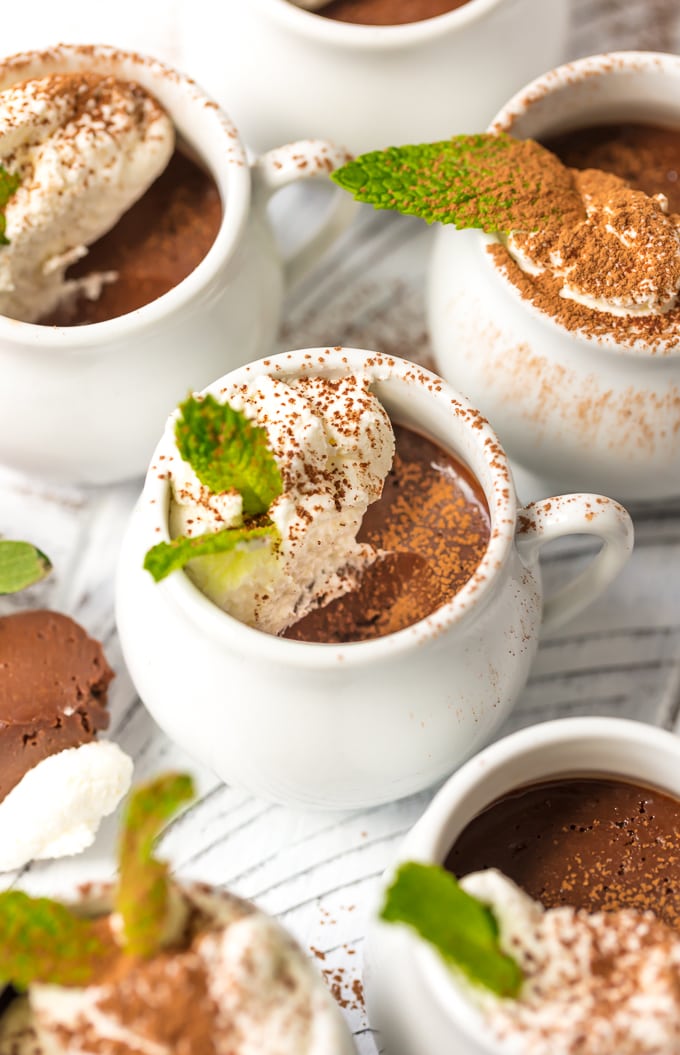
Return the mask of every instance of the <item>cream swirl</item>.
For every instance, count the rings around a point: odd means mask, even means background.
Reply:
[[[378,399],[370,391],[368,378],[357,376],[338,378],[306,377],[290,380],[262,375],[245,385],[234,385],[220,396],[264,429],[283,476],[283,491],[268,511],[281,536],[278,546],[250,547],[234,555],[201,557],[190,562],[186,570],[203,592],[233,617],[269,633],[278,634],[313,609],[353,588],[361,570],[377,556],[372,548],[355,540],[368,505],[380,497],[384,479],[394,458],[394,437],[389,417]],[[215,494],[199,482],[190,465],[176,455],[169,466],[173,497],[170,514],[170,534],[193,536],[241,524],[242,497],[234,492]]]
[[[122,954],[111,975],[82,988],[32,983],[27,996],[14,1001],[0,1019],[0,1055],[91,1055],[96,1051],[122,1055],[312,1055],[349,1052],[350,1045],[337,1007],[308,958],[281,926],[250,904],[230,894],[197,885],[183,887],[176,920],[179,941],[147,960]],[[114,930],[120,921],[113,915],[108,924]]]
[[[112,271],[87,276],[79,285],[65,281],[66,267],[87,253],[87,246],[108,232],[164,169],[175,145],[173,123],[155,99],[138,84],[89,73],[56,74],[18,84],[0,92],[0,164],[21,182],[5,207],[7,245],[0,247],[0,314],[31,323],[52,311],[64,298],[74,294],[82,287],[86,295],[96,295],[102,284],[116,279]]]
[[[502,948],[516,959],[524,974],[524,983],[517,1000],[500,999],[466,984],[471,999],[476,1002],[494,1034],[503,1042],[503,1051],[527,1055],[672,1055],[680,1049],[680,937],[650,912],[642,913],[626,909],[591,913],[568,906],[545,910],[496,870],[471,873],[461,881],[466,891],[491,907],[499,926],[499,937]]]

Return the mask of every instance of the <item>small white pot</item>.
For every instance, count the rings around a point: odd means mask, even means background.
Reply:
[[[359,152],[396,144],[448,138],[455,133],[480,131],[505,99],[544,68],[562,60],[569,5],[563,0],[469,0],[461,8],[418,23],[376,27],[337,22],[307,11],[286,0],[228,0],[224,5],[198,0],[186,6],[182,32],[183,53],[188,66],[218,99],[227,103],[247,141],[259,150],[267,149],[284,139],[323,134]]]
[[[522,298],[485,251],[494,238],[479,232],[442,228],[437,232],[429,276],[428,315],[436,361],[440,373],[469,397],[493,423],[510,457],[524,472],[517,474],[518,491],[524,499],[543,497],[555,490],[601,490],[624,501],[660,499],[680,494],[680,346],[657,354],[644,347],[627,347],[610,340],[590,338],[571,332]],[[632,52],[597,56],[570,63],[537,79],[507,104],[492,123],[491,129],[508,131],[519,137],[542,137],[582,126],[626,120],[667,124],[680,124],[680,56]]]
[[[638,722],[607,718],[588,717],[556,720],[525,729],[495,743],[467,763],[444,786],[402,844],[395,866],[408,859],[442,864],[463,828],[496,799],[526,784],[567,776],[588,775],[615,776],[630,782],[659,788],[672,796],[680,798],[680,739],[671,733]],[[406,927],[383,923],[378,917],[392,871],[380,882],[367,940],[364,977],[370,1023],[384,1033],[390,1055],[439,1055],[443,1052],[459,1052],[463,1055],[501,1055],[505,1048],[491,1036],[479,1011],[471,1004],[438,954]]]
[[[450,602],[417,624],[380,639],[341,645],[298,642],[271,636],[236,621],[209,601],[181,571],[156,584],[142,566],[145,552],[154,544],[168,538],[169,483],[152,468],[123,544],[117,582],[117,622],[126,663],[142,700],[167,734],[229,783],[276,801],[307,807],[347,808],[368,806],[410,794],[442,778],[487,740],[512,707],[527,678],[537,643],[543,605],[537,557],[544,542],[569,533],[594,534],[605,542],[603,549],[584,573],[545,602],[545,618],[552,626],[569,617],[601,592],[625,562],[632,546],[632,523],[621,506],[598,496],[572,495],[518,511],[507,460],[486,420],[436,376],[406,361],[360,350],[319,348],[282,354],[247,366],[214,383],[208,390],[218,396],[223,385],[241,383],[261,373],[293,378],[308,373],[332,377],[364,372],[394,420],[421,430],[465,462],[482,485],[490,510],[492,531],[489,547],[474,575]],[[174,447],[174,418],[170,422],[151,465],[159,466]]]
[[[60,45],[49,51],[17,55],[0,63],[0,91],[24,79],[60,72],[87,70],[135,80],[155,95],[173,119],[179,138],[201,158],[217,183],[223,205],[223,220],[214,244],[196,269],[173,289],[140,309],[109,321],[77,327],[47,327],[0,318],[0,458],[6,465],[47,478],[101,484],[143,473],[170,406],[193,388],[201,388],[213,377],[267,351],[275,339],[284,287],[307,269],[353,216],[354,206],[338,194],[336,206],[320,231],[290,259],[282,263],[266,214],[267,200],[280,188],[299,179],[322,178],[346,157],[345,152],[319,140],[279,147],[249,166],[236,130],[224,113],[188,78],[152,59],[110,48]]]

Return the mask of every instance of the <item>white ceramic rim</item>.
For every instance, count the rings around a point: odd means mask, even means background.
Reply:
[[[6,340],[13,346],[23,345],[33,348],[48,348],[55,353],[62,349],[70,353],[84,349],[92,353],[92,342],[101,342],[102,347],[139,333],[162,318],[181,309],[212,281],[233,251],[244,227],[250,205],[250,171],[244,148],[235,127],[227,115],[190,77],[155,59],[135,52],[106,45],[82,45],[60,44],[52,48],[19,53],[0,61],[0,79],[17,68],[17,83],[21,80],[21,66],[43,61],[52,65],[62,57],[89,60],[95,70],[99,61],[112,64],[118,60],[142,66],[153,74],[154,79],[168,78],[178,85],[189,105],[200,108],[211,127],[210,134],[225,143],[224,164],[221,171],[207,165],[218,187],[222,203],[222,221],[214,242],[205,256],[191,273],[169,291],[132,312],[106,321],[77,326],[56,327],[23,322],[0,315],[0,342]],[[196,147],[199,157],[204,153]]]
[[[452,813],[469,795],[480,781],[487,781],[494,771],[501,770],[511,760],[561,742],[588,739],[601,743],[605,755],[613,741],[631,744],[651,753],[662,752],[675,754],[680,768],[680,738],[667,730],[634,720],[607,717],[587,716],[553,720],[524,728],[490,745],[463,765],[443,786],[424,815],[417,848],[417,859],[442,863],[440,842]],[[425,984],[431,990],[440,1008],[472,1038],[487,1046],[489,1053],[507,1050],[488,1030],[480,1010],[465,996],[465,986],[458,983],[434,949],[409,933],[408,937],[413,943],[413,953]],[[603,768],[602,773],[615,775],[625,780],[627,775],[619,766],[609,770]],[[629,777],[632,783],[640,783],[640,777]],[[677,792],[668,790],[668,794],[677,799]],[[551,777],[547,774],[540,779],[547,780]]]
[[[662,52],[626,50],[594,54],[565,63],[541,75],[519,90],[498,112],[487,127],[489,131],[494,132],[511,130],[514,118],[521,116],[534,103],[577,80],[596,75],[621,76],[636,68],[641,71],[672,69],[680,74],[680,55]]]
[[[514,119],[521,116],[534,103],[574,82],[596,75],[622,76],[633,70],[674,71],[680,78],[680,55],[660,52],[634,51],[617,51],[597,54],[568,62],[541,75],[516,93],[493,118],[488,127],[489,132],[512,131]],[[486,252],[486,242],[481,247],[491,269],[537,319],[578,341],[585,348],[607,352],[619,357],[630,357],[654,360],[667,360],[680,356],[680,340],[674,345],[665,346],[657,351],[641,342],[628,345],[617,342],[616,338],[606,334],[590,336],[580,331],[571,331],[547,313],[540,310],[533,303],[522,296],[513,284],[494,263]]]
[[[289,0],[257,0],[272,16],[289,29],[303,33],[317,41],[353,49],[384,50],[406,46],[430,40],[446,30],[454,31],[482,18],[507,0],[468,0],[460,7],[430,18],[411,23],[375,26],[337,21],[297,6]],[[256,0],[246,0],[252,4]]]
[[[273,375],[279,367],[284,375],[318,369],[319,357],[332,369],[369,373],[373,368],[388,367],[396,379],[421,384],[438,403],[456,407],[474,417],[475,427],[470,429],[476,440],[481,460],[486,462],[492,485],[491,494],[483,487],[491,518],[491,535],[485,554],[472,576],[450,601],[421,621],[392,634],[375,639],[342,644],[303,642],[277,637],[246,625],[222,610],[200,591],[183,571],[175,572],[153,587],[164,592],[164,602],[183,611],[212,639],[224,644],[225,649],[255,656],[260,661],[266,656],[310,669],[337,669],[339,660],[354,667],[413,649],[478,611],[495,589],[513,547],[516,528],[517,503],[509,463],[492,428],[469,402],[433,373],[406,360],[361,349],[322,347],[285,352],[250,363],[224,376],[204,390],[217,394],[226,381],[240,383],[255,376],[259,370]],[[167,513],[170,499],[169,481],[159,478],[153,467],[172,440],[168,427],[153,455],[141,502],[157,514],[157,531],[149,530],[149,545],[170,539]],[[174,420],[175,410],[168,421]]]

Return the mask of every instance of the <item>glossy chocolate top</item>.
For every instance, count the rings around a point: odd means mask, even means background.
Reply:
[[[625,908],[652,911],[671,926],[680,927],[680,802],[663,792],[620,780],[574,777],[530,785],[503,796],[472,820],[458,837],[446,861],[446,867],[459,877],[485,868],[497,868],[545,906],[571,905],[592,911]]]
[[[325,17],[340,21],[366,25],[394,25],[411,23],[425,20],[448,12],[464,5],[468,0],[332,0],[315,12]]]

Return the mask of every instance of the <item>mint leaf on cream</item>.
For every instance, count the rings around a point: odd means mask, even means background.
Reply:
[[[23,991],[33,982],[69,986],[84,986],[115,960],[118,950],[110,931],[99,926],[96,921],[80,917],[69,907],[45,898],[33,898],[20,891],[10,890],[0,894],[0,981]]]
[[[175,431],[177,445],[182,458],[190,464],[201,482],[216,494],[234,490],[242,495],[244,516],[255,516],[266,512],[272,503],[283,491],[282,477],[274,455],[269,448],[266,430],[251,423],[245,414],[209,395],[201,398],[191,396],[179,407],[181,415],[176,424]]]
[[[24,589],[38,582],[47,576],[51,570],[52,566],[47,556],[29,542],[1,539],[0,544],[0,595],[14,593]]]
[[[155,841],[164,823],[182,806],[194,797],[194,783],[188,774],[167,773],[136,789],[129,800],[122,828],[119,851],[119,879],[114,907],[122,919],[122,932],[111,926],[109,917],[88,918],[69,906],[46,898],[34,898],[16,889],[0,893],[0,987],[9,985],[23,991],[35,982],[72,987],[84,987],[113,970],[123,950],[129,956],[150,957],[176,936],[173,932],[171,885],[168,865],[154,857]]]
[[[6,219],[4,211],[4,207],[20,185],[20,178],[16,175],[9,172],[0,163],[0,246],[10,244],[8,239],[5,234],[6,226]]]
[[[119,879],[116,900],[116,909],[123,921],[123,943],[126,952],[135,956],[150,957],[161,948],[167,936],[170,911],[170,886],[168,865],[154,858],[155,842],[164,823],[183,805],[191,801],[195,793],[192,778],[186,774],[168,773],[138,787],[131,796],[124,817],[119,849]]]
[[[182,568],[190,561],[198,557],[229,553],[241,544],[264,539],[278,540],[279,531],[273,523],[229,528],[193,537],[179,536],[169,542],[158,543],[145,554],[144,569],[150,572],[156,582],[160,581],[176,570]]]
[[[491,910],[463,890],[453,875],[439,866],[406,861],[398,870],[388,890],[380,916],[384,921],[406,924],[416,931],[420,937],[435,947],[445,961],[465,974],[470,981],[504,997],[515,997],[521,988],[523,976],[518,964],[501,950],[498,939],[498,925]]]
[[[360,201],[370,203],[379,209],[387,209],[462,228],[480,228],[490,233],[538,229],[547,223],[585,217],[584,205],[573,185],[571,173],[555,155],[532,139],[518,140],[505,133],[460,135],[441,142],[390,148],[363,154],[331,173],[331,178]]]

